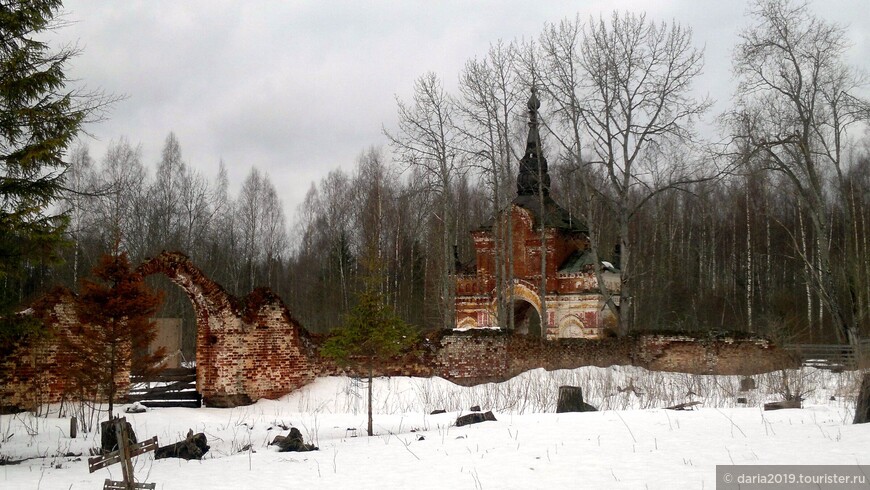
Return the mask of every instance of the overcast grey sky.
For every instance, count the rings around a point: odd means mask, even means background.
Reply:
[[[92,87],[128,97],[114,107],[109,120],[87,128],[97,138],[88,140],[93,158],[102,159],[107,143],[122,136],[142,146],[145,163],[153,169],[168,132],[177,134],[185,161],[213,180],[221,158],[227,164],[234,193],[253,165],[270,175],[287,210],[288,224],[295,222],[295,211],[311,184],[339,165],[350,170],[357,155],[368,146],[387,144],[380,128],[396,125],[395,97],[409,98],[414,79],[427,71],[435,71],[449,87],[455,86],[460,69],[468,58],[484,55],[491,42],[537,37],[545,22],[557,22],[565,17],[609,15],[612,10],[646,11],[651,19],[678,22],[693,28],[695,45],[705,48],[705,70],[696,87],[718,101],[708,119],[725,108],[731,95],[730,57],[740,29],[747,24],[745,0],[475,1],[271,1],[171,0],[121,1],[67,0],[64,5],[68,18],[75,23],[59,32],[59,38],[78,41],[84,53],[72,62],[72,75]],[[850,25],[851,63],[866,69],[870,63],[870,0],[815,0],[814,9],[826,19]]]

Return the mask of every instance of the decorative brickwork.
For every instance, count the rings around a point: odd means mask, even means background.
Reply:
[[[592,260],[589,238],[584,225],[557,204],[549,195],[549,178],[537,126],[537,110],[540,105],[534,92],[529,102],[529,130],[525,155],[520,162],[516,198],[489,223],[472,232],[476,256],[473,264],[461,267],[456,276],[456,327],[462,329],[508,327],[508,318],[498,318],[497,298],[501,297],[503,302],[514,301],[506,308],[512,308],[516,332],[549,339],[572,338],[602,338],[613,319],[600,288],[596,268],[601,267]],[[617,293],[620,287],[619,272],[610,267],[600,275],[609,293]],[[511,262],[512,278],[506,285],[497,284],[498,257]],[[510,233],[509,241],[495,239],[506,234]],[[547,311],[546,318],[541,318],[543,309]]]

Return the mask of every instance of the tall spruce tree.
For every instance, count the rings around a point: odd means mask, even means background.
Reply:
[[[58,246],[63,242],[66,217],[52,212],[52,205],[61,195],[67,165],[63,158],[83,122],[96,113],[108,102],[104,97],[67,88],[68,80],[65,73],[69,60],[77,54],[76,48],[68,46],[54,51],[45,40],[47,32],[59,25],[55,20],[61,7],[61,0],[0,0],[0,345],[35,326],[26,317],[12,314],[21,302],[43,286],[48,264],[56,259]]]

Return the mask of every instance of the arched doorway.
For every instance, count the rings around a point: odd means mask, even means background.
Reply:
[[[534,305],[529,302],[522,299],[516,299],[513,304],[515,332],[517,333],[534,337],[542,337],[540,316]]]
[[[540,313],[541,301],[533,286],[529,282],[517,280],[512,286],[505,291],[503,298],[513,298],[512,309],[513,307],[514,329],[514,333],[532,336],[543,337],[543,332]],[[503,319],[498,319],[498,324],[503,328],[510,328],[509,323],[507,318]],[[491,306],[494,313],[496,309],[495,299]]]

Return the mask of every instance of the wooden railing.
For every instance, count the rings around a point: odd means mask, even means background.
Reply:
[[[132,375],[131,379],[132,387],[127,398],[131,402],[137,401],[148,407],[183,407],[200,408],[202,401],[202,395],[196,391],[196,368],[172,368],[163,370],[155,376],[148,378]]]
[[[857,345],[831,344],[787,344],[783,346],[784,349],[792,352],[801,359],[803,366],[814,367],[838,371],[848,369],[855,369],[870,364],[870,339],[863,339]]]

